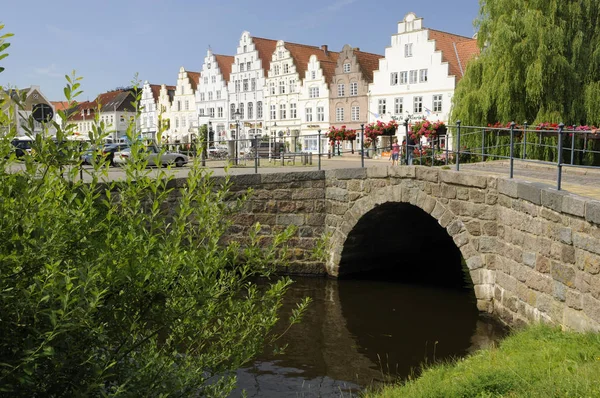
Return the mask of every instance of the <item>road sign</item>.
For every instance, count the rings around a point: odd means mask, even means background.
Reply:
[[[33,105],[32,115],[34,119],[38,122],[42,123],[43,122],[47,122],[51,121],[54,115],[52,108],[48,105],[43,103]]]

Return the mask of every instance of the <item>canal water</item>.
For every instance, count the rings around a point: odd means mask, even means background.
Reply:
[[[272,348],[267,348],[263,354],[252,363],[238,371],[238,389],[230,396],[239,397],[244,389],[248,397],[316,397],[357,396],[360,390],[392,381],[418,376],[420,364],[460,357],[496,343],[506,334],[506,330],[494,321],[479,313],[476,308],[472,287],[447,287],[412,284],[394,281],[366,279],[356,280],[337,280],[320,278],[294,277],[295,282],[288,292],[282,315],[285,319],[302,297],[310,296],[313,300],[302,322],[290,329],[278,344],[289,344],[284,354],[272,355]]]

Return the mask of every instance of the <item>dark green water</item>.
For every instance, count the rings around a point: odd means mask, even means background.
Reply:
[[[396,282],[365,280],[339,280],[295,277],[296,282],[287,294],[284,318],[302,297],[309,296],[314,300],[301,324],[293,326],[282,342],[290,344],[284,355],[275,356],[268,350],[249,366],[238,371],[238,389],[231,396],[241,396],[242,388],[251,397],[316,397],[355,396],[362,388],[416,375],[421,364],[462,356],[499,341],[507,331],[492,320],[481,315],[476,308],[472,289],[424,286]]]

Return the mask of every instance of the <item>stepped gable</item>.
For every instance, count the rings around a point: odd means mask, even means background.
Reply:
[[[270,68],[272,56],[276,48],[277,42],[276,40],[254,37],[250,36],[255,47],[259,54],[259,58],[261,59],[263,72],[266,77],[266,73]]]
[[[463,76],[466,65],[466,61],[470,60],[469,53],[472,56],[479,53],[477,48],[476,39],[440,31],[428,28],[429,34],[429,40],[435,40],[435,44],[436,50],[442,52],[442,61],[448,63],[449,67],[449,75],[455,76],[457,83]],[[465,59],[461,59],[460,52],[464,53]]]
[[[385,57],[382,55],[364,52],[360,51],[359,49],[355,48],[353,51],[365,80],[369,83],[373,83],[373,74],[375,70],[378,70],[379,66],[379,60]]]
[[[320,47],[295,43],[284,42],[284,46],[290,53],[294,61],[297,73],[299,74],[300,79],[304,79],[305,74],[311,55],[315,55],[320,62],[337,62],[337,57],[340,53],[329,51],[326,45]]]
[[[229,82],[232,66],[235,61],[235,57],[227,55],[222,55],[214,54],[215,58],[225,82]]]
[[[191,86],[193,91],[196,91],[200,81],[200,72],[198,72],[186,71],[186,73],[190,82]]]

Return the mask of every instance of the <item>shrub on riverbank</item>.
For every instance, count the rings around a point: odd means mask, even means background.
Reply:
[[[108,162],[92,155],[91,168],[81,169],[82,146],[71,145],[76,127],[67,117],[76,110],[75,98],[80,94],[80,79],[72,74],[64,91],[71,109],[58,112],[63,125],[51,122],[42,124],[43,132],[26,111],[25,92],[0,87],[0,276],[0,397],[162,397],[227,396],[235,384],[235,371],[278,337],[269,332],[276,322],[283,295],[291,282],[289,278],[273,278],[271,283],[259,289],[253,280],[272,275],[274,265],[285,261],[285,244],[294,232],[290,227],[267,242],[262,238],[259,225],[249,226],[245,242],[223,241],[232,219],[250,193],[232,195],[228,179],[218,186],[196,157],[190,168],[185,186],[175,186],[170,172],[148,169],[148,154],[133,121],[126,132],[131,145],[131,161],[123,166],[125,177],[118,182],[108,181]],[[24,153],[19,161],[10,140],[16,137],[17,122],[32,138],[32,153]],[[89,136],[93,148],[100,148],[110,133],[97,112]],[[290,322],[295,323],[304,307],[303,303],[292,314]],[[0,36],[0,61],[7,46],[3,42],[8,36]],[[139,110],[139,92],[132,107]],[[57,132],[50,137],[49,125]],[[81,170],[88,180],[78,177]]]
[[[469,357],[450,363],[435,365],[424,371],[421,377],[411,380],[400,386],[390,386],[378,392],[371,392],[365,395],[370,398],[417,397],[549,397],[596,397],[600,395],[600,335],[592,333],[582,334],[567,332],[545,326],[535,326],[516,332],[501,342],[499,347],[480,351]]]

